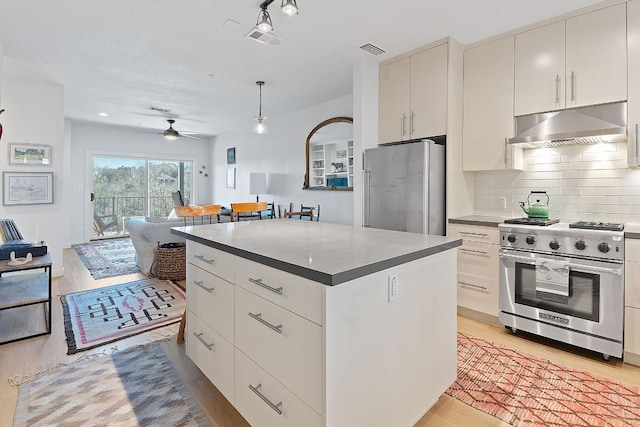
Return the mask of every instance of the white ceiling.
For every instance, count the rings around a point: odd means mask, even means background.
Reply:
[[[263,80],[263,114],[271,119],[352,93],[352,63],[361,57],[381,61],[447,36],[466,44],[600,2],[595,0],[298,0],[300,14],[289,18],[280,11],[281,0],[275,0],[269,7],[276,34],[285,40],[279,47],[268,46],[246,38],[245,34],[254,27],[261,0],[81,0],[0,0],[0,38],[5,56],[19,59],[49,79],[65,87],[65,113],[67,118],[164,130],[167,117],[176,118],[176,130],[209,135],[251,126],[251,119],[258,114],[258,80]],[[386,54],[375,57],[357,48],[368,41],[386,50]],[[169,114],[150,111],[151,106],[171,110]],[[109,118],[98,117],[98,112],[108,112]],[[238,24],[224,25],[229,18]]]

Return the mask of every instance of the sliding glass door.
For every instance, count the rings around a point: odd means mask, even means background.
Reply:
[[[94,232],[92,238],[114,237],[125,233],[124,222],[132,216],[166,218],[174,207],[172,193],[179,190],[182,194],[186,204],[191,197],[193,184],[193,164],[189,161],[159,159],[114,157],[94,155],[93,160],[93,190],[92,195]]]

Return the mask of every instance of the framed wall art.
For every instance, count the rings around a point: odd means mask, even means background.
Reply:
[[[3,172],[3,205],[18,205],[41,204],[53,204],[53,173],[23,172]]]
[[[8,146],[9,152],[8,159],[8,163],[14,165],[44,165],[46,166],[51,165],[51,153],[52,149],[50,145],[23,144],[15,143],[9,143]]]
[[[235,164],[236,162],[236,151],[235,147],[233,148],[228,148],[227,151],[227,164]]]

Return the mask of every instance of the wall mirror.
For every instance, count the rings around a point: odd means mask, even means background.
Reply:
[[[353,119],[349,117],[335,117],[326,120],[317,125],[309,134],[306,141],[306,169],[304,189],[325,190],[353,190]]]

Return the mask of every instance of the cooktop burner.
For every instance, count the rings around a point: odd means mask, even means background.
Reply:
[[[503,223],[512,224],[530,225],[543,226],[547,226],[555,224],[559,222],[559,219],[537,218],[531,218],[523,217],[525,218],[520,218],[506,219]]]
[[[624,231],[624,224],[618,223],[608,223],[588,221],[579,221],[577,222],[569,224],[569,228],[588,229],[598,230],[617,231]]]

